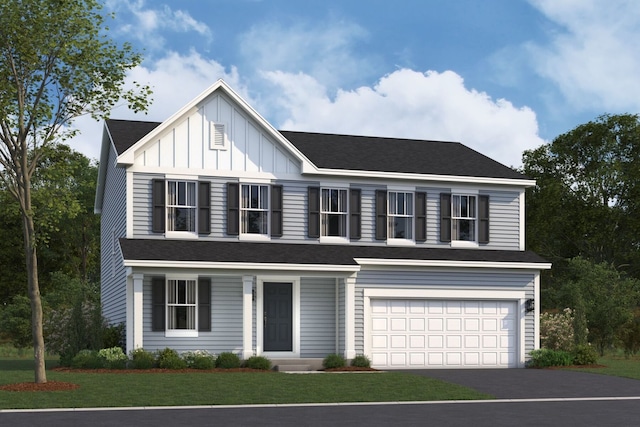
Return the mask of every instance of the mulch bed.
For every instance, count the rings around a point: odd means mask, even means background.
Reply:
[[[56,391],[64,391],[73,390],[79,388],[79,385],[71,383],[65,382],[52,381],[48,381],[45,383],[40,383],[30,382],[11,384],[0,386],[0,390],[6,391],[19,392],[34,392],[43,391],[47,392]]]

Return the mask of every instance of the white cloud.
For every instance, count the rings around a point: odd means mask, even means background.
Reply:
[[[575,110],[582,110],[591,108],[613,110],[640,110],[640,85],[637,80],[640,73],[640,45],[637,41],[640,36],[640,8],[636,0],[617,0],[606,2],[595,0],[574,0],[568,1],[546,0],[529,0],[535,7],[557,26],[555,31],[549,33],[550,44],[529,44],[527,47],[538,73],[554,82]]]
[[[195,33],[207,41],[211,40],[212,36],[210,28],[203,22],[196,20],[185,10],[172,10],[167,4],[160,8],[147,7],[144,0],[111,0],[106,3],[106,8],[116,12],[116,21],[118,25],[115,29],[118,33],[138,41],[149,49],[159,50],[165,47],[167,31],[175,33]]]
[[[265,73],[266,77],[283,91],[279,107],[287,111],[289,118],[278,125],[283,129],[451,141],[458,141],[507,165],[520,166],[523,150],[534,148],[546,142],[538,136],[538,126],[535,113],[527,107],[517,108],[505,99],[493,100],[485,93],[466,88],[463,79],[453,71],[422,73],[403,68],[384,77],[373,87],[362,87],[348,91],[340,90],[333,100],[328,96],[325,86],[309,75],[278,72]]]
[[[164,121],[217,80],[221,78],[231,85],[244,99],[251,103],[246,87],[243,85],[235,68],[228,71],[220,64],[215,61],[204,58],[197,53],[193,51],[186,55],[170,52],[151,66],[140,66],[131,71],[127,79],[129,83],[136,81],[142,84],[149,84],[153,91],[153,102],[146,115],[134,113],[123,104],[113,109],[110,118],[152,121]],[[90,158],[99,158],[103,122],[97,122],[86,115],[77,119],[74,123],[74,127],[80,131],[79,135],[66,142],[74,149],[81,152]]]

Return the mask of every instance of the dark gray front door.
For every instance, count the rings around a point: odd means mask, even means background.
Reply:
[[[264,298],[264,351],[292,351],[292,283],[282,283],[268,282],[263,284]]]

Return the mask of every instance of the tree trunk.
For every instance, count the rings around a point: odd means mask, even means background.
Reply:
[[[36,233],[34,224],[33,213],[31,202],[31,185],[30,176],[25,173],[19,173],[18,175],[21,181],[17,184],[18,189],[17,194],[23,200],[19,200],[22,212],[25,256],[28,282],[28,291],[31,308],[31,320],[34,354],[34,370],[36,383],[47,383],[45,364],[45,347],[43,333],[43,313],[38,276],[37,245]],[[22,163],[20,171],[27,171],[26,163]]]

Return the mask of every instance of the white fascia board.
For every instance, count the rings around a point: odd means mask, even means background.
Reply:
[[[272,263],[211,262],[197,261],[174,261],[152,260],[124,260],[125,267],[167,268],[212,269],[241,270],[285,271],[330,272],[352,273],[360,270],[360,265],[334,265],[302,264]]]
[[[542,270],[551,269],[552,263],[536,263],[512,262],[467,261],[435,260],[391,259],[354,258],[360,266],[381,266],[404,267],[434,267],[457,268],[480,268],[503,269],[538,270]]]
[[[448,175],[420,174],[410,173],[370,171],[317,168],[311,165],[309,168],[302,168],[302,174],[326,175],[344,177],[355,177],[371,179],[382,179],[404,180],[425,181],[455,183],[493,185],[505,185],[523,187],[531,187],[536,185],[536,181],[529,179],[513,179],[505,178],[475,177]]]
[[[118,157],[118,164],[131,165],[134,163],[135,152],[139,147],[143,146],[148,142],[155,139],[181,117],[189,113],[197,110],[198,106],[204,99],[220,89],[238,105],[242,107],[247,114],[266,129],[271,135],[276,140],[287,148],[302,164],[302,169],[315,168],[307,157],[285,138],[265,119],[249,104],[239,95],[223,80],[220,79],[158,126],[133,145]]]

